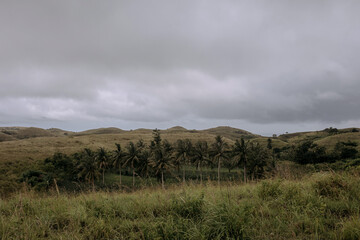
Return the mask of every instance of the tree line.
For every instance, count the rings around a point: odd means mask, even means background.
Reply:
[[[47,189],[52,186],[65,185],[68,183],[87,183],[94,189],[97,182],[105,186],[105,176],[107,171],[118,172],[118,187],[123,186],[122,179],[124,172],[128,175],[132,176],[132,187],[135,187],[135,180],[137,176],[143,179],[156,178],[164,189],[166,177],[176,177],[182,174],[182,182],[186,183],[186,169],[193,168],[197,170],[199,179],[201,184],[203,183],[203,167],[217,168],[217,180],[219,185],[221,180],[221,169],[226,168],[230,171],[236,168],[242,169],[243,173],[243,181],[246,182],[250,176],[253,180],[264,177],[266,172],[270,172],[274,164],[271,152],[269,148],[263,147],[258,143],[251,142],[243,139],[237,140],[231,145],[225,141],[223,137],[216,136],[213,142],[209,142],[201,140],[193,142],[188,139],[180,139],[173,143],[161,138],[160,130],[156,129],[153,132],[153,138],[149,145],[142,140],[135,142],[130,141],[126,145],[122,146],[118,143],[114,144],[114,150],[108,150],[102,147],[95,150],[86,148],[81,151],[71,155],[67,155],[62,153],[56,153],[52,156],[40,162],[38,166],[23,173],[21,177],[20,181],[25,182],[32,187],[40,189]]]
[[[262,178],[273,173],[276,161],[283,160],[289,160],[301,164],[331,163],[338,160],[349,159],[358,157],[357,142],[338,142],[333,150],[329,151],[324,147],[317,145],[312,140],[307,140],[296,145],[292,145],[281,148],[273,148],[272,139],[268,138],[266,146],[242,138],[237,140],[232,145],[225,141],[223,137],[218,136],[211,142],[201,140],[193,142],[188,139],[180,139],[172,143],[161,138],[160,130],[154,129],[153,138],[149,145],[142,140],[135,142],[130,141],[122,147],[119,143],[114,143],[114,150],[108,150],[102,147],[95,150],[86,148],[81,151],[71,155],[56,153],[52,156],[40,162],[37,167],[27,171],[22,174],[20,181],[25,182],[30,186],[39,189],[47,189],[53,186],[64,186],[70,183],[88,184],[94,191],[96,183],[101,187],[105,187],[105,174],[110,171],[118,174],[118,187],[124,186],[122,179],[124,174],[132,177],[132,187],[135,188],[135,181],[137,177],[144,179],[156,178],[164,189],[166,179],[174,178],[185,183],[187,178],[186,173],[189,168],[196,169],[201,185],[203,181],[203,167],[217,169],[217,180],[219,185],[221,180],[221,169],[225,168],[229,170],[240,169],[243,176],[243,182],[246,183],[249,179],[253,180]]]

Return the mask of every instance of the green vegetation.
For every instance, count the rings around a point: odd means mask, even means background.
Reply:
[[[154,182],[143,180],[153,178],[161,182],[161,172],[156,173],[154,162],[154,153],[151,149],[151,143],[153,139],[152,130],[142,129],[127,131],[115,128],[103,128],[76,133],[55,129],[45,129],[13,127],[14,128],[0,128],[2,134],[10,136],[12,140],[0,142],[0,195],[5,198],[9,193],[16,192],[22,185],[21,181],[29,177],[32,186],[38,185],[36,189],[48,189],[58,184],[60,191],[66,189],[72,191],[82,190],[92,185],[90,180],[82,174],[79,165],[91,167],[90,156],[86,156],[86,151],[93,155],[93,167],[100,167],[97,154],[101,150],[106,160],[101,164],[100,175],[94,172],[93,189],[137,189],[140,182]],[[343,129],[328,128],[322,131],[288,134],[270,138],[260,137],[243,130],[227,127],[221,127],[205,130],[188,130],[181,127],[176,127],[161,131],[161,138],[169,144],[170,152],[167,170],[163,172],[164,176],[164,182],[171,183],[185,182],[189,180],[201,182],[203,179],[226,180],[232,179],[238,181],[243,177],[243,181],[273,176],[284,161],[290,161],[302,164],[322,164],[335,170],[339,167],[343,169],[347,165],[357,165],[356,161],[351,161],[359,156],[360,144],[360,134],[357,128]],[[44,159],[49,159],[60,153],[69,160],[72,173],[61,173],[69,179],[52,172],[48,173],[44,166]],[[219,161],[214,153],[215,147],[215,133],[222,133],[221,138],[227,147]],[[140,150],[132,161],[128,161],[128,151],[132,146]],[[119,174],[117,182],[104,182],[107,174]],[[123,176],[133,175],[132,184],[128,185],[121,182]],[[247,159],[247,149],[252,150],[251,161]],[[316,170],[324,168],[320,165],[311,168]],[[211,169],[206,171],[203,177],[203,169]]]
[[[105,184],[105,175],[109,173],[115,173],[119,170],[119,179],[131,172],[132,180],[131,188],[134,190],[138,188],[136,185],[136,178],[156,178],[164,189],[166,181],[173,182],[178,178],[180,168],[182,168],[182,180],[183,184],[192,179],[193,175],[186,176],[186,172],[196,169],[196,171],[200,169],[200,182],[202,182],[202,167],[214,168],[217,167],[217,180],[219,186],[222,179],[221,175],[223,163],[230,172],[238,166],[240,161],[244,167],[243,174],[245,183],[247,180],[247,175],[251,175],[253,180],[262,178],[266,171],[271,171],[270,162],[270,151],[259,144],[250,143],[242,138],[239,143],[238,139],[232,149],[222,136],[216,136],[210,147],[206,141],[198,141],[194,144],[188,139],[183,140],[179,139],[173,144],[161,138],[160,131],[156,129],[153,132],[153,139],[148,146],[143,140],[139,140],[135,143],[131,141],[126,144],[125,151],[121,151],[121,145],[115,142],[116,150],[107,151],[103,146],[94,151],[88,148],[84,148],[81,152],[77,152],[71,155],[67,155],[62,153],[56,153],[52,156],[36,163],[38,164],[23,172],[19,180],[38,190],[48,190],[53,187],[59,190],[80,190],[86,188],[86,184],[93,189],[118,189],[123,187],[120,181],[118,186],[115,185],[111,186]]]
[[[109,193],[101,192],[76,195],[40,196],[32,192],[23,193],[6,200],[0,200],[0,239],[7,239],[196,239],[360,239],[360,195],[359,170],[354,170],[344,174],[328,173],[317,173],[299,181],[279,180],[281,179],[265,180],[255,184],[234,185],[233,183],[224,184],[221,188],[209,182],[206,186],[194,185],[171,187],[166,190],[148,188],[132,193]]]
[[[296,239],[360,239],[359,215],[360,203],[360,163],[359,146],[360,134],[357,128],[343,129],[329,128],[322,131],[290,134],[270,138],[260,137],[242,130],[225,127],[199,131],[175,127],[164,131],[143,129],[131,131],[125,131],[114,128],[91,130],[80,133],[67,132],[57,129],[38,131],[34,128],[13,128],[2,130],[2,134],[11,137],[0,143],[0,194],[0,239],[39,239],[43,238],[62,239],[70,238],[81,239]],[[224,130],[224,136],[210,134]]]

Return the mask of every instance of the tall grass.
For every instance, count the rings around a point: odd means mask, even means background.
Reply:
[[[325,172],[327,173],[317,173],[301,181],[294,181],[277,179],[242,185],[229,184],[218,187],[209,183],[205,186],[193,185],[170,187],[166,190],[156,189],[146,189],[131,193],[109,193],[103,192],[82,194],[74,196],[68,195],[40,196],[33,192],[20,193],[10,199],[0,201],[0,239],[360,239],[360,187],[359,176],[356,172],[340,174]]]

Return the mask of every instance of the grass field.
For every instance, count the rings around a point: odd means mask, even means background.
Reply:
[[[359,170],[340,174],[324,172],[296,181],[273,179],[245,185],[223,184],[221,188],[211,183],[204,185],[171,186],[166,191],[155,187],[131,193],[112,192],[84,193],[77,195],[41,196],[31,192],[22,192],[7,200],[0,200],[0,239],[140,239],[360,239],[360,193]]]

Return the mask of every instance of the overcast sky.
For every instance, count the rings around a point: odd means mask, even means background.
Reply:
[[[360,1],[356,0],[282,0],[163,0],[129,1],[81,0],[0,0],[0,126],[34,126],[46,128],[54,127],[77,131],[93,128],[115,126],[123,129],[150,128],[165,128],[181,125],[189,129],[202,129],[223,125],[228,125],[264,135],[278,133],[323,129],[327,127],[360,127]]]

